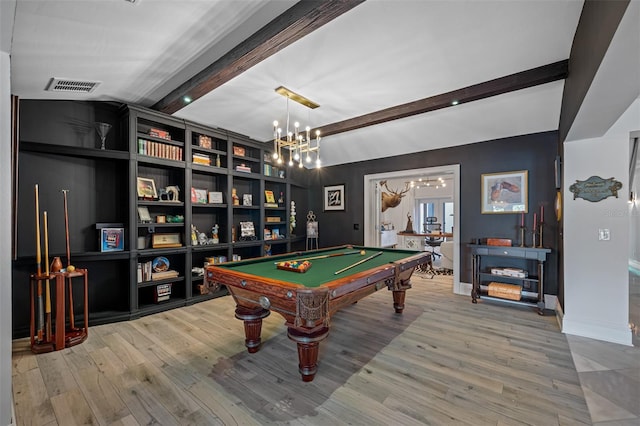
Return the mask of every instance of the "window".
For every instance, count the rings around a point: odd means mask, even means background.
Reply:
[[[453,232],[454,206],[452,199],[448,197],[449,198],[428,198],[416,199],[416,207],[417,215],[415,223],[415,229],[420,232],[424,232],[424,225],[427,221],[427,217],[437,217],[437,223],[442,224],[442,232],[449,233]]]

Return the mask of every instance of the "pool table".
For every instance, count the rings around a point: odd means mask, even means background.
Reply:
[[[224,284],[236,302],[235,317],[244,321],[245,343],[249,353],[255,353],[260,349],[262,320],[273,311],[283,316],[288,330],[288,337],[297,343],[300,371],[303,381],[309,382],[314,379],[317,369],[319,343],[328,336],[331,316],[340,309],[384,287],[393,292],[393,303],[396,314],[404,310],[405,291],[411,287],[410,278],[415,268],[430,261],[430,253],[395,249],[354,246],[348,245],[311,251],[299,252],[206,266],[205,279],[212,285]],[[278,263],[295,260],[302,261],[306,260],[312,265],[304,272],[298,272],[287,269],[278,269]]]

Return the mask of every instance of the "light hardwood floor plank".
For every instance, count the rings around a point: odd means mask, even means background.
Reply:
[[[295,343],[288,338],[283,318],[273,313],[263,321],[261,351],[250,355],[245,348],[243,323],[234,317],[235,304],[229,296],[125,322],[92,327],[85,343],[59,352],[37,355],[31,354],[26,338],[13,342],[13,386],[18,424],[185,425],[302,425],[349,424],[386,425],[390,424],[525,425],[569,425],[590,424],[589,414],[568,344],[553,316],[540,316],[533,310],[482,301],[473,305],[469,297],[451,294],[451,277],[437,276],[433,279],[414,276],[412,289],[408,290],[404,314],[394,314],[391,293],[383,289],[336,313],[331,320],[330,334],[320,345],[319,370],[313,382],[301,382]]]

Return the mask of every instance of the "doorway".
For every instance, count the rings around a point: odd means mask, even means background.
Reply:
[[[453,292],[457,294],[468,294],[468,289],[460,287],[460,255],[459,232],[460,202],[460,164],[442,166],[365,175],[364,180],[364,195],[365,211],[364,224],[365,228],[364,241],[366,246],[380,246],[383,226],[388,228],[389,224],[382,224],[382,190],[381,183],[386,181],[405,182],[404,189],[409,188],[408,184],[429,177],[435,177],[445,176],[449,177],[453,185],[453,190],[446,211],[453,216],[447,216],[447,223],[451,224],[454,248],[453,269]],[[414,217],[418,218],[420,213],[416,207],[416,199],[412,196],[405,200],[401,200],[398,206],[400,214],[410,219]],[[396,222],[393,226],[398,233],[405,227]]]

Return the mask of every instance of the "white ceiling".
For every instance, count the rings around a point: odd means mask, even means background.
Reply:
[[[273,135],[272,121],[286,121],[286,99],[273,91],[282,84],[322,105],[314,111],[291,102],[291,117],[304,125],[321,126],[567,59],[583,3],[576,0],[536,0],[506,1],[470,0],[448,1],[368,0],[265,60],[175,113],[178,117],[244,134],[263,142]],[[42,0],[17,0],[11,50],[12,91],[22,99],[54,99],[115,100],[149,107],[297,2],[286,0],[271,1],[139,0],[134,4],[122,0],[64,1]],[[332,165],[556,129],[558,125],[563,84],[562,80],[457,106],[326,137],[322,142],[323,165]],[[44,90],[52,77],[102,82],[93,93],[81,95],[48,92]]]

